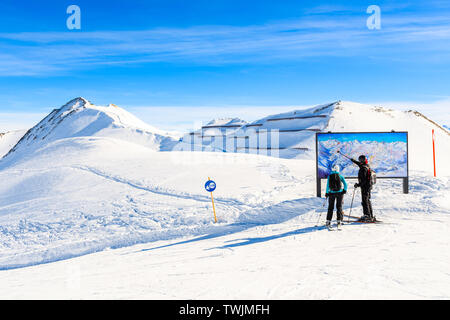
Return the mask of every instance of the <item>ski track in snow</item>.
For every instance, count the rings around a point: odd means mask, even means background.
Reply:
[[[442,165],[449,155],[444,152],[438,153],[439,179],[417,169],[429,166],[424,133],[433,125],[408,113],[370,111],[353,103],[333,104],[322,110],[310,109],[299,113],[323,112],[324,118],[298,119],[293,122],[275,122],[281,129],[316,128],[360,131],[360,125],[373,130],[410,129],[410,194],[402,194],[402,180],[379,180],[371,195],[375,214],[384,224],[346,224],[340,232],[328,232],[323,226],[326,214],[323,200],[315,197],[315,163],[309,158],[288,160],[248,154],[159,152],[165,138],[170,146],[178,141],[146,125],[120,108],[91,106],[85,99],[75,99],[35,127],[9,156],[0,162],[0,211],[0,298],[56,298],[247,299],[406,299],[450,299],[450,204],[448,167]],[[286,146],[302,148],[313,144],[313,131],[294,135],[288,132],[282,138]],[[219,223],[213,224],[211,198],[202,186],[209,175],[219,186],[214,195]],[[360,194],[357,190],[351,214],[358,217],[362,214]],[[354,181],[350,180],[348,193],[344,201],[344,212],[349,213]],[[439,131],[441,150],[448,151],[445,133]],[[272,116],[258,121],[265,128],[273,128]],[[350,116],[364,121],[350,121],[349,127],[343,127]],[[293,116],[293,112],[275,117]]]
[[[126,199],[117,198],[108,204],[103,201],[95,208],[88,205],[78,204],[72,210],[71,205],[58,204],[58,196],[39,196],[28,200],[15,202],[0,208],[0,212],[15,212],[15,219],[8,219],[11,215],[5,216],[5,223],[0,227],[1,245],[4,249],[0,256],[0,269],[9,269],[56,261],[102,250],[109,247],[116,248],[146,242],[183,236],[188,234],[195,235],[218,229],[218,226],[212,224],[209,213],[200,220],[196,217],[192,222],[186,212],[201,209],[206,212],[210,210],[210,198],[206,196],[176,192],[159,186],[150,186],[88,166],[73,165],[50,168],[58,176],[62,174],[66,176],[73,174],[73,170],[84,172],[99,178],[97,185],[101,180],[110,181],[104,187],[114,190],[109,184],[119,184],[125,187]],[[252,194],[251,198],[244,196],[245,202],[235,199],[215,197],[216,203],[222,212],[226,212],[225,220],[220,216],[221,225],[231,223],[231,229],[237,230],[245,229],[258,224],[282,221],[304,212],[304,208],[297,212],[291,212],[292,203],[270,205],[270,201],[263,200],[281,192],[285,188],[292,188],[297,180],[289,175],[279,174],[280,167],[285,172],[289,171],[286,167],[276,164],[271,167],[266,164],[257,170],[271,173],[272,178],[277,177],[279,181],[291,184],[276,187],[268,193]],[[10,169],[10,173],[19,176],[43,174],[41,169]],[[35,211],[44,210],[52,217],[35,219],[36,214],[29,211],[32,207]],[[173,202],[173,198],[183,201],[183,203],[174,202],[174,208],[169,210],[166,203]],[[35,189],[29,191],[22,190],[22,195],[34,195]],[[167,215],[167,211],[180,211],[181,215]],[[317,199],[305,200],[306,208]],[[84,189],[76,186],[70,193],[75,193]],[[152,197],[148,199],[145,193],[151,193]],[[56,203],[50,207],[47,203]],[[272,213],[279,210],[277,216]],[[21,212],[25,214],[19,220]],[[97,214],[92,214],[93,209]]]
[[[209,197],[205,196],[176,193],[175,191],[171,191],[159,188],[157,186],[153,187],[139,185],[138,183],[102,172],[94,168],[78,166],[73,168],[86,171],[91,173],[113,181],[119,183],[125,184],[133,188],[153,193],[159,195],[171,197],[176,197],[176,198],[193,200],[201,202],[205,202],[209,203],[211,201]],[[215,198],[216,202],[222,203],[226,205],[235,206],[248,206],[246,204],[234,199],[227,199]]]
[[[57,265],[49,264],[8,271],[9,280],[19,276],[23,270],[44,270],[54,269],[60,278],[67,277],[67,265],[81,265],[83,284],[79,289],[68,288],[66,281],[60,282],[54,290],[70,298],[84,297],[157,298],[207,298],[213,296],[217,298],[305,298],[310,299],[349,298],[449,298],[449,274],[445,272],[449,256],[444,255],[438,259],[435,252],[448,248],[448,238],[432,239],[420,228],[431,227],[440,237],[448,235],[449,211],[432,201],[447,194],[448,180],[440,179],[436,183],[419,175],[411,180],[411,190],[429,191],[412,197],[401,194],[401,182],[382,180],[374,191],[374,207],[379,218],[387,223],[376,225],[345,225],[342,232],[329,232],[322,226],[314,227],[321,212],[323,224],[326,214],[322,199],[313,198],[284,201],[264,208],[242,209],[234,223],[209,224],[188,230],[160,231],[151,230],[151,236],[140,233],[139,229],[148,215],[144,207],[149,204],[142,194],[126,195],[127,208],[137,216],[136,220],[126,220],[124,216],[113,214],[110,218],[82,215],[53,224],[22,221],[15,231],[2,228],[2,238],[7,234],[17,240],[23,240],[23,234],[36,232],[49,233],[55,238],[67,231],[79,233],[71,221],[91,222],[93,227],[88,234],[113,225],[126,226],[124,232],[133,234],[132,238],[117,236],[89,241],[81,236],[79,242],[63,243],[61,249],[53,248],[53,253],[37,250],[35,254],[42,257],[40,263],[60,261]],[[106,282],[109,275],[120,271],[107,265],[110,258],[128,266],[135,277],[140,278],[139,273],[162,276],[159,282],[144,277],[149,289],[142,288],[131,275],[126,276],[111,296],[101,283]],[[102,179],[121,184],[139,192],[154,192],[129,185],[130,180],[114,177],[98,169]],[[90,270],[91,258],[93,266],[105,263],[104,277]],[[353,215],[361,214],[359,193],[356,193]],[[192,291],[188,287],[195,286],[194,280],[198,283],[210,283],[201,290]],[[348,213],[350,201],[348,194],[344,203],[344,210]],[[177,279],[183,279],[184,285],[175,291]],[[436,270],[425,276],[421,274],[425,268]],[[398,199],[387,203],[381,200],[390,196]],[[428,198],[427,207],[420,210],[424,198]],[[92,273],[101,280],[91,283]],[[434,258],[419,256],[428,251]],[[30,265],[30,261],[21,265],[17,263],[13,268]],[[92,255],[63,261],[87,253]],[[94,253],[108,247],[117,249]],[[204,262],[212,263],[212,272]],[[246,286],[240,285],[245,274]],[[417,245],[427,248],[417,252]],[[167,191],[156,196],[167,197]],[[79,167],[71,169],[87,172]],[[42,280],[49,276],[39,274]],[[154,220],[163,221],[162,215]],[[410,201],[403,201],[402,197],[408,197]],[[430,283],[438,289],[431,289]],[[214,286],[222,289],[216,292]],[[330,288],[324,291],[316,288]],[[33,291],[26,296],[33,297]]]
[[[2,272],[6,277],[0,291],[0,296],[6,297],[5,287],[19,289],[8,296],[14,298],[18,293],[23,297],[52,297],[57,293],[59,298],[104,298],[207,299],[213,297],[219,299],[246,298],[257,299],[393,299],[398,298],[421,299],[448,299],[450,295],[448,264],[449,251],[441,251],[448,243],[448,238],[443,238],[438,242],[432,241],[426,232],[419,232],[424,228],[433,228],[435,235],[441,237],[448,232],[448,227],[440,221],[450,222],[449,214],[437,214],[438,221],[427,221],[425,213],[418,216],[419,220],[390,217],[391,224],[369,225],[344,225],[342,232],[329,232],[322,227],[310,227],[317,215],[311,212],[278,224],[246,226],[223,226],[203,236],[143,244],[125,248],[105,251],[56,263]],[[27,278],[27,292],[16,287],[17,280]]]

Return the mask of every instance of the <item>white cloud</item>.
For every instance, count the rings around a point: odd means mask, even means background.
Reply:
[[[101,65],[130,64],[156,62],[171,62],[213,64],[272,62],[278,60],[297,60],[313,56],[352,56],[369,53],[376,49],[390,57],[388,53],[393,50],[404,59],[430,59],[435,56],[448,58],[450,51],[450,19],[445,15],[383,15],[383,29],[376,33],[365,28],[365,17],[363,13],[357,16],[353,15],[335,17],[307,16],[295,21],[282,21],[264,25],[244,26],[199,26],[184,28],[160,28],[138,31],[52,32],[0,33],[0,76],[17,75],[49,75],[79,68],[89,68]]]

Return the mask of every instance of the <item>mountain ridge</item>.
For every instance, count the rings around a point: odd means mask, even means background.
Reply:
[[[174,143],[175,139],[168,134],[145,123],[130,113],[121,108],[111,104],[108,106],[97,106],[91,103],[85,98],[79,97],[71,100],[59,108],[53,110],[37,124],[27,131],[23,137],[15,144],[3,158],[20,151],[28,151],[33,150],[46,143],[61,139],[68,138],[88,136],[101,136],[112,137],[125,140],[147,146],[155,150],[166,149],[170,149],[170,145]]]
[[[384,107],[339,100],[334,102],[272,115],[244,124],[239,128],[234,128],[225,133],[217,129],[214,135],[213,129],[199,130],[183,136],[177,147],[178,150],[197,151],[216,151],[246,153],[254,153],[291,159],[315,159],[315,137],[317,132],[376,132],[407,131],[409,138],[409,149],[412,168],[420,170],[429,170],[431,161],[422,154],[432,157],[432,130],[434,130],[437,138],[437,146],[439,150],[450,148],[449,131],[421,113],[413,110],[402,111]],[[444,162],[447,160],[439,152],[436,157],[438,162]]]
[[[121,139],[148,147],[156,151],[209,151],[257,153],[285,158],[301,158],[314,159],[315,137],[316,132],[333,132],[408,131],[410,135],[411,152],[417,153],[423,145],[427,153],[431,151],[431,130],[435,129],[437,136],[443,133],[445,137],[439,137],[440,147],[450,147],[449,130],[415,110],[404,111],[340,100],[303,109],[269,115],[260,119],[250,122],[237,118],[218,118],[210,121],[200,129],[186,134],[179,140],[164,131],[152,127],[125,110],[112,104],[105,106],[96,106],[83,97],[77,97],[51,112],[36,125],[25,133],[3,158],[22,151],[31,151],[46,143],[59,139],[94,136]],[[271,132],[278,132],[278,142],[274,144],[269,136]],[[266,137],[264,142],[264,132]]]

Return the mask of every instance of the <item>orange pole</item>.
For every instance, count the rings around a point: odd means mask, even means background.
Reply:
[[[433,150],[433,157],[434,173],[434,177],[436,177],[436,169],[435,152],[435,133],[433,128],[432,132],[432,136]]]

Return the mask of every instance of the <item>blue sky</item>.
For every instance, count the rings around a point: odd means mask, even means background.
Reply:
[[[336,140],[340,142],[356,141],[373,141],[390,143],[393,142],[407,142],[407,133],[397,132],[395,133],[342,133],[322,134],[318,135],[318,140],[321,141],[332,140]]]
[[[0,130],[27,126],[52,109],[77,96],[82,96],[99,105],[114,103],[135,113],[148,123],[172,129],[178,128],[173,116],[186,117],[192,114],[222,115],[245,109],[248,121],[267,110],[284,111],[292,106],[314,105],[337,100],[350,100],[365,103],[382,103],[403,109],[412,106],[444,124],[449,124],[450,86],[450,3],[446,1],[249,1],[222,0],[94,1],[23,1],[3,0],[0,6]],[[377,4],[381,10],[381,30],[369,30],[366,25],[368,5]],[[81,10],[81,30],[67,30],[67,6],[77,4]],[[201,111],[190,112],[195,107]]]

